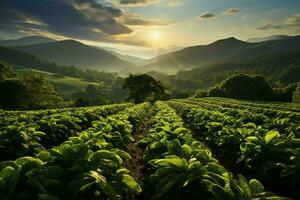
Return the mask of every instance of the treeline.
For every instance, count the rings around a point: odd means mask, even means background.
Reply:
[[[298,97],[296,92],[298,85],[297,83],[291,83],[285,87],[277,88],[271,88],[267,82],[264,76],[257,75],[241,74],[237,74],[227,78],[219,84],[218,84],[206,91],[204,90],[197,90],[195,93],[195,97],[202,97],[206,96],[219,97],[224,97],[249,100],[274,101],[291,102]]]

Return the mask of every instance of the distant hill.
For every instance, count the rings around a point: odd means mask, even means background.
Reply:
[[[110,50],[112,51],[108,51],[112,54],[116,56],[120,59],[127,62],[134,64],[135,66],[139,66],[144,65],[149,63],[151,61],[148,59],[144,59],[139,57],[133,56],[126,54],[119,53],[113,50]]]
[[[86,69],[95,69],[101,71],[117,71],[126,70],[133,65],[128,62],[126,62],[120,59],[116,56],[109,52],[105,50],[91,46],[86,45],[77,41],[71,40],[62,41],[47,43],[31,45],[12,47],[15,49],[32,54],[40,58],[62,65],[71,65]]]
[[[253,47],[243,51],[237,54],[232,58],[231,59],[233,60],[238,59],[242,59],[260,56],[276,53],[291,51],[296,50],[300,50],[300,36],[291,36],[279,40],[275,40],[258,43],[254,43],[257,45]]]
[[[229,38],[217,41],[211,44],[207,45],[203,45],[190,47],[174,52],[159,56],[150,60],[152,62],[138,69],[146,71],[171,72],[175,72],[179,70],[188,70],[194,68],[200,68],[212,64],[222,62],[235,60],[240,59],[248,59],[254,57],[261,56],[274,53],[277,53],[295,50],[300,50],[300,36],[292,36],[288,37],[283,37],[282,39],[253,43],[246,42],[233,38]]]
[[[266,76],[268,82],[273,85],[284,84],[292,83],[300,81],[300,50],[293,50],[289,51],[281,52],[265,54],[260,56],[243,59],[243,58],[212,64],[200,68],[196,68],[188,71],[181,71],[177,73],[175,77],[178,79],[184,79],[198,81],[199,85],[203,88],[208,88],[219,82],[223,80],[227,77],[233,74],[240,73],[257,74]]]
[[[257,38],[251,38],[245,41],[249,42],[253,42],[253,43],[257,42],[261,42],[273,40],[278,40],[283,39],[289,37],[288,35],[274,35],[265,37]]]
[[[242,51],[252,47],[256,45],[256,44],[244,42],[235,38],[230,38],[226,39],[220,40],[208,45],[203,45],[188,47],[178,51],[159,56],[152,59],[151,60],[152,63],[147,65],[142,68],[148,71],[173,72],[179,70],[190,69],[196,66],[201,66],[220,61],[233,56],[238,53]]]
[[[18,39],[4,40],[0,40],[0,46],[8,47],[15,46],[21,46],[28,45],[39,44],[52,42],[56,42],[57,41],[46,37],[38,36],[28,36],[30,37],[25,37]]]

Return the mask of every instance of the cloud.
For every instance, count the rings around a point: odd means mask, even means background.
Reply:
[[[197,18],[200,19],[206,19],[213,18],[216,16],[214,14],[210,13],[205,13],[201,15]]]
[[[286,19],[286,23],[284,23],[288,26],[291,26],[295,27],[300,26],[300,13],[296,14],[295,15],[291,17]]]
[[[239,12],[239,8],[231,8],[223,12],[224,15],[233,15]]]
[[[128,26],[139,26],[143,27],[158,26],[168,26],[173,24],[173,22],[165,20],[160,19],[154,20],[144,18],[141,14],[135,14],[131,13],[124,15],[121,19],[120,17],[120,22]]]
[[[158,0],[117,0],[117,2],[119,5],[128,6],[137,7],[144,6],[148,5],[152,3],[156,3],[160,1]]]
[[[129,34],[133,32],[129,27],[119,22],[116,20],[124,15],[122,10],[115,7],[105,5],[98,3],[94,0],[33,0],[29,3],[28,1],[12,0],[2,0],[0,10],[0,29],[9,32],[21,32],[19,31],[28,32],[32,31],[35,32],[47,32],[72,38],[107,41],[113,42],[115,35]]]
[[[131,7],[141,7],[156,3],[161,3],[162,5],[169,6],[177,6],[182,4],[185,0],[108,0],[112,3],[116,3],[117,5]]]
[[[279,29],[284,28],[284,26],[278,25],[274,25],[270,23],[268,23],[264,25],[256,28],[254,29],[258,30],[262,30],[262,31],[266,30]]]

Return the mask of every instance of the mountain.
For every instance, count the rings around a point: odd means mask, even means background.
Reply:
[[[163,55],[157,57],[153,59],[151,59],[151,63],[139,68],[140,71],[144,70],[145,71],[172,72],[183,70],[189,70],[193,68],[201,68],[206,66],[212,64],[228,61],[233,61],[241,59],[249,59],[254,57],[283,52],[296,50],[300,50],[300,36],[291,36],[287,37],[282,37],[282,39],[272,40],[262,42],[252,43],[246,42],[233,38],[229,38],[217,41],[211,44],[207,45],[202,45],[190,47],[178,51]]]
[[[260,42],[268,41],[273,40],[278,40],[283,39],[289,37],[288,35],[272,35],[272,36],[257,38],[251,38],[245,41],[253,43]]]
[[[139,66],[148,64],[151,61],[148,59],[144,59],[139,57],[133,56],[126,54],[118,53],[118,52],[114,50],[115,51],[108,51],[112,54],[116,56],[120,59],[127,62],[134,64],[135,66]]]
[[[290,50],[290,51],[271,53],[245,59],[241,58],[223,62],[211,64],[201,68],[195,68],[191,70],[187,71],[180,71],[174,76],[178,79],[182,79],[198,81],[201,88],[208,88],[223,80],[229,76],[233,74],[240,73],[255,74],[264,75],[267,79],[269,83],[273,85],[280,84],[285,84],[292,83],[300,81],[300,50]]]
[[[226,38],[228,39],[219,40],[211,44],[207,45],[201,45],[184,48],[184,49],[163,55],[151,59],[151,64],[145,65],[142,69],[149,71],[172,72],[182,70],[190,69],[196,66],[203,66],[211,63],[220,61],[228,58],[233,56],[238,53],[250,48],[256,45],[256,44],[246,42],[239,40],[235,38]]]
[[[31,54],[7,47],[0,47],[0,61],[3,61],[13,65],[14,68],[29,69],[34,69],[52,73],[55,73],[63,75],[76,76],[80,76],[83,72],[79,69],[74,67],[64,66],[60,66],[54,63],[48,62],[37,57]]]
[[[126,62],[120,59],[116,56],[109,52],[105,50],[91,46],[86,45],[77,41],[71,40],[65,40],[63,41],[53,42],[49,43],[12,47],[15,49],[32,54],[40,58],[62,65],[71,65],[86,69],[95,69],[101,71],[115,71],[126,70],[133,65],[128,62]]]
[[[253,43],[256,44],[256,45],[235,55],[235,56],[231,58],[231,60],[242,59],[248,59],[254,57],[266,55],[271,54],[284,52],[296,50],[300,50],[300,36],[291,36],[279,40],[275,40],[257,43]]]
[[[29,45],[45,43],[53,42],[57,41],[46,37],[38,36],[28,36],[30,37],[25,37],[18,39],[4,40],[0,40],[0,46],[8,47],[13,46],[20,46]]]

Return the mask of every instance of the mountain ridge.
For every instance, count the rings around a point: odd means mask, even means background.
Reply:
[[[32,54],[40,58],[62,65],[71,65],[79,67],[85,69],[96,69],[100,71],[116,71],[125,70],[126,68],[130,68],[132,64],[124,61],[118,58],[118,57],[103,49],[92,46],[86,45],[78,41],[72,40],[63,40],[61,41],[47,43],[12,47],[15,49]]]
[[[54,42],[58,41],[47,37],[40,36],[34,35],[32,36],[24,37],[16,39],[2,40],[0,40],[0,46],[8,47],[15,46],[21,46],[37,44],[47,43]]]

